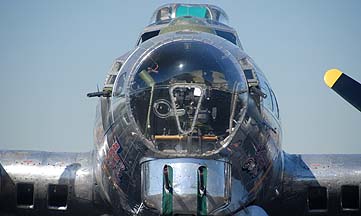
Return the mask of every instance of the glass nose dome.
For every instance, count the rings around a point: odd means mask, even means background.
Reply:
[[[135,73],[131,78],[129,94],[132,113],[136,122],[145,138],[154,144],[157,150],[173,153],[194,153],[198,154],[209,153],[223,146],[226,139],[234,130],[241,115],[241,110],[245,105],[244,93],[248,91],[243,72],[234,58],[225,52],[209,44],[197,41],[177,41],[163,45],[146,55]]]
[[[226,91],[233,91],[233,89],[237,83],[241,85],[246,83],[241,78],[241,73],[243,73],[237,65],[228,57],[222,52],[213,46],[199,42],[172,42],[174,43],[167,44],[155,50],[146,57],[143,60],[132,83],[132,93],[133,93],[141,89],[148,88],[155,84],[157,87],[164,86],[168,86],[174,83],[196,83],[203,84],[210,88],[217,88]]]

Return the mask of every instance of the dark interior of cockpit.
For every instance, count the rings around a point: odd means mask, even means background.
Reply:
[[[200,102],[196,97],[189,97],[189,94],[177,95],[177,100],[181,101],[176,105],[184,108],[173,110],[169,94],[169,90],[166,88],[155,89],[153,98],[158,98],[153,103],[148,119],[148,106],[151,95],[151,90],[149,89],[137,93],[131,103],[133,109],[132,111],[142,133],[149,139],[156,141],[157,139],[165,141],[176,141],[168,147],[175,150],[177,143],[190,142],[186,140],[187,136],[197,138],[196,142],[199,144],[199,139],[208,137],[208,143],[213,142],[212,149],[218,139],[222,139],[229,134],[228,133],[231,105],[230,103],[232,95],[223,91],[213,90],[209,91]],[[180,115],[180,128],[184,130],[191,129],[187,134],[182,134],[179,129],[175,115]],[[197,117],[195,116],[195,112],[193,104],[197,104],[201,103]],[[191,123],[196,117],[196,122],[193,128],[191,128]],[[212,101],[206,99],[213,97]]]

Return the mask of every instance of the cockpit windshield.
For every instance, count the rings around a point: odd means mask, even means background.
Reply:
[[[241,95],[248,90],[242,71],[237,63],[223,51],[209,44],[196,41],[176,41],[161,46],[148,54],[141,62],[134,76],[130,78],[130,87],[129,96],[133,115],[143,135],[156,146],[158,150],[179,153],[185,152],[204,153],[220,148],[225,140],[233,131],[240,116],[242,107],[245,105]]]
[[[190,16],[205,19],[216,21],[224,24],[228,24],[228,17],[226,13],[222,9],[218,7],[213,5],[203,4],[187,4],[181,3],[179,4],[175,3],[167,4],[160,7],[155,11],[151,19],[150,23],[152,24],[156,23],[158,24],[162,23],[162,21],[176,18],[184,16]]]

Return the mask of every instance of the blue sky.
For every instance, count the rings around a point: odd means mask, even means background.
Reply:
[[[172,1],[69,1],[10,1],[0,0],[0,90],[1,94],[0,117],[0,149],[24,149],[54,151],[87,151],[92,149],[93,145],[92,131],[97,99],[86,98],[86,93],[95,90],[97,84],[102,85],[106,74],[115,58],[134,47],[140,32],[148,23],[153,11],[160,5]],[[336,0],[311,0],[301,1],[263,0],[261,1],[196,1],[200,3],[211,3],[219,6],[226,11],[230,19],[230,25],[236,29],[247,53],[251,55],[267,76],[278,99],[280,108],[284,134],[283,145],[286,152],[297,153],[361,153],[360,133],[361,114],[323,84],[323,73],[334,66],[361,82],[361,30],[360,26],[361,14],[361,0],[340,1]],[[190,3],[195,1],[184,1]]]

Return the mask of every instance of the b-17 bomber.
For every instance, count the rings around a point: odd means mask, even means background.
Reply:
[[[0,215],[193,215],[360,215],[361,155],[312,155],[290,154],[283,151],[281,146],[282,132],[277,99],[265,75],[250,56],[246,54],[235,30],[228,25],[228,15],[220,8],[214,5],[173,3],[161,6],[153,14],[150,24],[141,33],[136,46],[114,61],[101,90],[89,93],[87,97],[99,99],[94,130],[94,151],[82,153],[59,153],[55,152],[0,150]],[[361,88],[359,83],[336,68],[325,73],[325,83],[360,110],[361,104]]]

